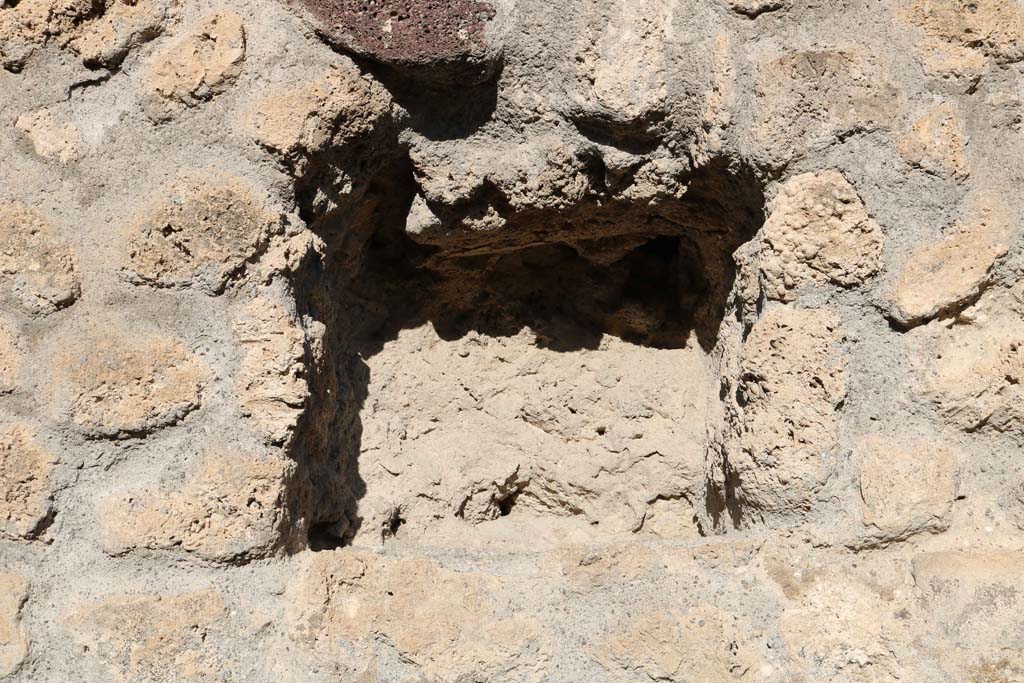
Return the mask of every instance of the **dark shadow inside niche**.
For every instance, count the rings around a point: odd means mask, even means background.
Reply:
[[[355,350],[364,357],[372,356],[404,329],[430,324],[443,340],[457,340],[472,332],[492,337],[513,337],[524,329],[532,329],[538,346],[557,351],[596,349],[606,333],[638,345],[660,348],[685,348],[703,299],[710,292],[695,245],[683,237],[653,237],[643,242],[610,265],[593,264],[567,244],[538,245],[503,254],[467,257],[448,262],[443,272],[416,266],[421,249],[401,235],[376,234],[372,238],[360,278],[351,286],[362,312],[352,322]]]
[[[763,219],[763,194],[751,175],[737,175],[736,165],[725,164],[708,167],[682,198],[664,206],[588,203],[562,213],[538,212],[510,217],[509,228],[490,236],[472,235],[472,244],[453,238],[451,250],[414,242],[404,227],[417,188],[407,165],[379,174],[366,192],[366,203],[346,221],[322,221],[317,225],[327,247],[323,258],[307,265],[295,286],[303,315],[324,325],[322,358],[310,374],[311,400],[298,433],[295,451],[305,478],[302,507],[309,525],[311,549],[327,549],[347,545],[357,532],[377,534],[383,539],[396,536],[405,520],[399,510],[372,523],[380,529],[365,529],[358,502],[367,493],[360,460],[363,428],[360,415],[369,396],[370,360],[404,330],[430,325],[441,339],[452,341],[473,333],[490,337],[512,337],[529,328],[537,346],[559,353],[598,348],[606,335],[649,348],[678,349],[696,345],[706,354],[714,350],[736,276],[732,253],[757,232]],[[727,492],[707,489],[706,513],[717,523],[724,509],[733,513]],[[502,516],[513,512],[516,495],[498,502]]]
[[[428,139],[438,141],[468,138],[491,120],[497,108],[499,87],[502,65],[498,63],[496,73],[483,82],[474,84],[468,79],[459,79],[455,83],[427,82],[387,65],[376,64],[356,58],[357,62],[385,86],[398,106],[407,113],[409,128]]]
[[[705,494],[705,511],[712,530],[722,530],[727,523],[735,530],[743,529],[744,518],[743,511],[736,493],[739,483],[739,479],[734,470],[730,468],[727,459],[723,460],[715,464],[724,474],[722,487],[717,487],[710,479],[707,483]]]

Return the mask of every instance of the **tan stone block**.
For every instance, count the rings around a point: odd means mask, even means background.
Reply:
[[[842,338],[838,317],[830,310],[778,308],[769,312],[754,325],[743,347],[738,388],[739,414],[734,418],[733,433],[727,445],[729,465],[738,477],[737,496],[755,513],[810,510],[816,493],[830,476],[824,455],[838,447],[836,411],[846,394],[844,363],[837,347]]]
[[[890,313],[893,319],[904,325],[919,323],[952,311],[974,299],[990,281],[994,263],[1008,251],[1011,234],[1008,212],[1000,200],[986,195],[974,199],[973,216],[954,225],[940,241],[925,245],[913,253],[897,277],[891,297]]]
[[[390,115],[392,103],[389,93],[374,81],[363,77],[352,63],[331,66],[319,78],[268,92],[258,99],[243,118],[243,125],[259,144],[293,159],[297,154],[307,154],[331,146],[339,146],[370,134]]]
[[[120,63],[131,50],[161,34],[181,0],[102,0],[102,12],[96,13],[87,21],[83,22],[71,36],[70,47],[81,56],[84,63],[91,66],[114,66]],[[65,4],[59,1],[55,5]]]
[[[9,325],[0,320],[0,396],[9,393],[16,389],[18,373],[22,363],[21,354],[18,349],[17,338]]]
[[[946,178],[963,179],[970,174],[970,166],[964,147],[966,138],[961,121],[954,106],[948,102],[932,109],[914,123],[911,129],[899,142],[898,149],[902,157],[910,164],[935,175]]]
[[[131,335],[125,330],[107,326],[104,330],[95,327],[84,330],[77,345],[60,353],[55,360],[54,376],[75,427],[89,436],[98,437],[138,436],[179,422],[202,403],[202,392],[211,378],[210,369],[177,340],[167,337],[142,334]]]
[[[529,616],[502,616],[495,607],[500,583],[493,576],[448,570],[423,557],[389,559],[371,554],[347,550],[316,553],[297,582],[288,593],[289,619],[295,639],[328,657],[335,651],[347,651],[346,643],[365,650],[374,638],[385,637],[405,660],[417,663],[427,676],[448,680],[503,680],[517,672],[516,680],[543,681],[549,646],[548,638],[537,621]],[[529,656],[529,667],[523,666],[520,658]]]
[[[779,158],[789,158],[798,149],[814,146],[851,133],[886,128],[901,106],[902,96],[885,65],[877,54],[870,54],[860,46],[837,46],[828,48],[789,51],[759,62],[754,90],[758,112],[753,130],[753,136]]]
[[[989,61],[983,53],[966,46],[949,43],[941,39],[926,37],[919,41],[917,45],[918,58],[926,75],[935,78],[948,78],[962,81],[966,84],[976,83],[985,72]]]
[[[767,248],[762,260],[764,287],[769,298],[785,301],[795,299],[800,289],[812,284],[831,284],[843,287],[851,287],[861,284],[878,271],[884,237],[878,225],[869,215],[853,187],[835,170],[796,176],[782,185],[771,206],[770,215],[763,227],[763,235]]]
[[[270,235],[279,228],[279,217],[269,212],[254,190],[237,177],[221,172],[191,172],[181,176],[150,201],[134,220],[127,243],[127,261],[124,267],[132,281],[161,287],[182,287],[194,285],[210,293],[220,293],[230,279],[244,270],[246,263],[266,247]]]
[[[112,596],[97,602],[78,606],[65,615],[64,623],[74,641],[88,650],[88,657],[95,657],[119,680],[141,682],[160,681],[209,681],[218,679],[219,660],[206,639],[217,628],[226,611],[220,595],[213,590],[175,595],[122,595]]]
[[[304,332],[295,319],[277,303],[260,297],[245,307],[234,325],[235,333],[246,352],[236,382],[236,389],[242,412],[253,419],[262,434],[272,443],[287,443],[294,431],[310,394],[306,380]]]
[[[1018,61],[1024,57],[1024,7],[1014,0],[911,0],[902,8],[901,15],[904,20],[923,29],[928,37],[968,47],[1001,61]]]
[[[15,424],[0,431],[0,535],[15,539],[33,538],[51,514],[50,474],[54,464],[54,458],[37,443],[34,429],[24,424]]]
[[[32,314],[48,313],[72,304],[79,295],[79,285],[74,256],[69,246],[60,240],[52,226],[40,212],[23,204],[12,203],[0,204],[0,294],[11,297],[21,307]]]
[[[400,532],[405,539],[445,536],[437,519],[491,528],[472,531],[474,539],[490,533],[507,533],[512,544],[534,536],[529,532],[513,530],[501,522],[534,523],[541,532],[598,535],[634,532],[677,538],[697,535],[693,505],[705,487],[704,456],[708,394],[695,388],[715,383],[705,356],[695,344],[686,350],[645,348],[608,335],[597,352],[565,353],[542,349],[528,329],[513,339],[474,334],[461,341],[444,340],[430,325],[402,331],[395,340],[368,360],[370,397],[360,416],[362,463],[373,463],[361,470],[368,492],[360,501],[360,537],[387,534],[396,507],[405,521]]]
[[[628,125],[642,130],[665,115],[668,95],[666,72],[671,68],[667,62],[666,42],[673,39],[673,4],[664,0],[619,0],[609,4],[606,21],[593,23],[577,53],[576,76],[580,89],[573,107],[585,118],[592,121],[613,121],[618,125]]]
[[[36,154],[45,159],[58,161],[63,164],[68,164],[78,160],[80,152],[80,136],[78,128],[74,124],[60,121],[49,109],[43,109],[30,113],[24,114],[17,119],[15,127],[26,135],[31,142]]]
[[[988,431],[1011,434],[1018,439],[1024,437],[1024,392],[1021,388],[1024,372],[1024,325],[1019,313],[1006,306],[1005,299],[993,294],[990,301],[982,300],[976,310],[969,311],[979,317],[967,324],[944,328],[936,322],[914,331],[912,351],[919,378],[914,389],[919,395],[935,404],[942,416],[952,424],[966,431]]]
[[[922,553],[913,559],[913,578],[933,618],[956,644],[976,654],[1018,651],[1024,646],[1024,596],[1020,588],[1021,571],[1024,566],[1024,554],[1014,551],[953,552]]]
[[[50,40],[67,41],[73,37],[78,25],[93,11],[96,3],[91,0],[23,0],[10,7],[3,7],[0,13],[0,65],[10,70],[19,70],[36,47]]]
[[[779,626],[789,659],[789,672],[799,680],[850,683],[873,683],[884,680],[925,681],[913,671],[917,662],[903,662],[900,655],[906,652],[917,634],[918,616],[912,590],[906,587],[905,568],[893,560],[854,562],[817,553],[791,549],[784,557],[769,557],[766,563],[767,574],[782,590],[784,597]]]
[[[956,494],[958,471],[957,457],[952,451],[937,443],[919,442],[904,445],[879,436],[871,436],[864,440],[858,448],[861,460],[860,487],[864,523],[875,529],[868,533],[866,542],[873,544],[902,540],[921,532],[941,532],[949,527],[952,507]]]
[[[10,70],[20,70],[35,48],[52,42],[61,47],[69,47],[80,55],[85,63],[91,66],[112,66],[120,62],[129,50],[159,34],[178,0],[23,0],[19,2],[10,2],[0,10],[0,65]]]
[[[733,672],[759,670],[757,659],[748,641],[749,637],[741,631],[734,619],[712,606],[705,606],[683,613],[673,610],[659,611],[634,617],[613,627],[612,632],[592,651],[596,659],[620,681],[624,675],[630,680],[677,681],[726,681],[739,680]]]
[[[240,75],[245,55],[245,33],[241,17],[233,12],[225,11],[207,15],[188,33],[155,56],[145,76],[144,87],[151,97],[149,104],[150,112],[155,118],[167,119],[186,107],[193,107],[225,91]]]
[[[268,556],[293,544],[288,505],[288,484],[294,472],[294,463],[283,458],[219,454],[207,457],[180,489],[171,491],[148,489],[117,494],[106,499],[99,506],[104,548],[109,553],[117,555],[140,550],[186,553],[211,562],[242,562]]]
[[[18,671],[28,653],[30,643],[28,635],[20,622],[21,611],[28,597],[28,583],[20,576],[8,573],[0,573],[0,678],[4,678]]]

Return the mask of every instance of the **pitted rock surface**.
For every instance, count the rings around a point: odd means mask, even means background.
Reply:
[[[356,55],[402,69],[413,69],[415,74],[443,74],[457,86],[466,82],[455,82],[454,78],[466,79],[471,84],[485,80],[493,74],[500,56],[500,46],[495,45],[488,29],[496,13],[493,0],[295,0],[315,17],[317,26],[331,42]]]

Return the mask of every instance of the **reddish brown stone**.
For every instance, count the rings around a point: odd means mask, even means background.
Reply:
[[[432,80],[481,82],[493,75],[501,51],[487,42],[485,28],[495,17],[495,9],[489,0],[296,0],[313,14],[322,35],[340,48],[358,55]]]

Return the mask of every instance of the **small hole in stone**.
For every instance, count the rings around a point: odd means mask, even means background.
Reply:
[[[317,552],[333,550],[346,546],[346,541],[343,534],[340,531],[343,525],[337,522],[322,522],[311,525],[308,535],[308,544],[310,549]]]
[[[383,535],[384,538],[391,538],[396,537],[401,527],[406,521],[401,515],[399,509],[395,508],[392,512],[390,517],[387,522]]]
[[[517,503],[517,500],[522,491],[521,487],[516,489],[496,501],[499,510],[500,516],[505,517],[509,516]]]

